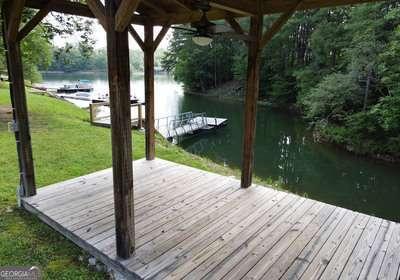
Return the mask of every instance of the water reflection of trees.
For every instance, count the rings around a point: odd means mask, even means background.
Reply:
[[[278,167],[280,171],[280,180],[283,184],[287,185],[299,182],[299,178],[296,173],[296,160],[301,152],[302,145],[294,144],[293,136],[285,134],[281,134],[279,139],[277,143],[278,146],[279,156],[277,168]]]
[[[181,144],[185,149],[191,153],[203,156],[205,155],[209,157],[218,162],[226,164],[228,160],[227,159],[230,153],[226,152],[226,157],[221,151],[221,147],[229,145],[231,141],[231,137],[227,134],[221,133],[221,131],[214,131],[207,133],[203,133],[203,135],[196,135],[191,137],[184,140]]]
[[[291,116],[289,117],[285,114],[281,114],[278,112],[271,112],[271,110],[266,108],[261,108],[258,119],[257,130],[256,155],[263,163],[267,158],[270,162],[270,166],[269,175],[279,180],[281,184],[290,185],[299,184],[301,180],[298,170],[298,165],[304,157],[304,148],[307,143],[305,128],[301,121],[295,119]],[[262,154],[263,159],[259,158]]]

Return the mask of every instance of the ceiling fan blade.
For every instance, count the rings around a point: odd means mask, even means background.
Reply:
[[[175,26],[171,26],[172,29],[186,31],[195,33],[197,31],[189,28]]]
[[[235,31],[230,27],[226,25],[222,25],[224,24],[220,25],[215,25],[211,27],[211,31],[214,33],[234,33]]]
[[[245,41],[253,41],[252,37],[248,36],[249,35],[240,34],[233,32],[227,32],[223,33],[215,33],[216,36],[220,36],[226,38],[233,39],[237,39]]]

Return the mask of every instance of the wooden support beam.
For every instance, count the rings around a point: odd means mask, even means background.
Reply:
[[[154,52],[157,49],[163,38],[164,38],[170,27],[170,24],[165,24],[167,25],[164,25],[158,34],[154,42]]]
[[[296,1],[295,5],[293,5],[291,9],[280,16],[263,35],[263,36],[260,43],[260,49],[264,48],[267,44],[276,34],[283,26],[289,19],[299,7],[302,1],[300,0],[301,1]]]
[[[121,32],[115,31],[115,17],[118,7],[114,0],[105,0],[107,29],[107,48],[110,101],[112,149],[113,175],[116,239],[116,250],[119,257],[126,259],[130,257],[134,251],[135,241],[134,218],[134,204],[132,154],[131,115],[130,96],[130,81],[129,52],[128,33],[127,28]]]
[[[134,12],[136,11],[139,4],[140,0],[122,0],[115,17],[115,30],[119,32],[124,31],[132,22],[132,17]]]
[[[78,2],[74,2],[67,0],[52,0],[52,5],[51,12],[56,12],[64,14],[79,16],[91,18],[96,18],[96,17],[88,6],[84,4]],[[41,9],[46,5],[48,0],[26,0],[26,7],[37,9]],[[140,15],[132,15],[131,18],[132,24],[138,24],[142,25],[146,18]]]
[[[151,9],[152,11],[158,15],[165,15],[166,13],[161,7],[148,0],[141,0],[141,3],[145,6]]]
[[[24,8],[25,4],[25,0],[13,0],[9,8],[9,13],[7,29],[7,39],[9,42],[13,42],[17,41],[17,39],[19,28],[21,22],[22,12]]]
[[[43,19],[47,16],[51,9],[51,0],[49,0],[46,6],[41,9],[31,18],[29,22],[28,22],[22,27],[18,33],[17,40],[20,41],[24,39]]]
[[[105,30],[106,30],[107,22],[106,24],[105,8],[103,4],[102,4],[100,0],[86,0],[87,5],[91,11]]]
[[[157,15],[153,18],[152,15],[131,15],[131,24],[137,24],[144,25],[146,21],[149,17],[152,17],[154,25],[163,25],[169,20],[174,19],[169,23],[174,24],[181,24],[193,22],[199,20],[201,13],[200,15],[191,9],[190,5],[186,4],[182,4],[182,8],[186,6],[186,12],[179,12],[162,16]],[[52,0],[54,4],[51,11],[67,14],[93,18],[95,17],[87,5],[78,2],[74,2],[67,0]],[[298,8],[298,10],[304,10],[328,7],[332,7],[372,2],[376,2],[377,0],[305,0]],[[266,14],[286,13],[293,5],[293,0],[284,0],[280,1],[264,1],[261,10],[262,14],[268,15]],[[256,12],[253,2],[242,0],[233,4],[230,4],[234,1],[222,0],[214,0],[215,5],[224,5],[234,8],[244,7],[246,9],[235,16],[247,16],[242,12],[249,13]],[[209,20],[217,20],[224,19],[227,11],[218,9],[212,9],[208,14]],[[26,0],[26,7],[37,9],[41,9],[46,5],[48,0]],[[188,3],[186,1],[180,0],[172,0],[178,3]]]
[[[211,7],[227,11],[233,13],[249,16],[257,14],[259,11],[256,10],[256,6],[250,1],[242,0],[237,0],[233,1],[229,0],[211,0],[209,3]]]
[[[145,49],[144,43],[140,36],[136,31],[133,26],[129,25],[128,28],[128,30],[131,35],[137,43],[142,50],[144,51]]]
[[[173,0],[173,2],[174,2],[181,7],[185,9],[185,10],[190,12],[191,10],[192,12],[192,7],[184,0]]]
[[[227,15],[225,18],[225,20],[232,28],[236,33],[241,35],[245,35],[246,33],[241,26],[232,15]]]
[[[138,105],[138,122],[137,129],[141,130],[142,128],[143,121],[142,118],[142,105],[140,102]]]
[[[241,183],[241,187],[244,188],[251,186],[254,160],[254,148],[256,124],[256,120],[257,104],[259,91],[260,69],[260,57],[261,51],[259,47],[259,43],[261,39],[263,25],[262,21],[263,19],[261,15],[251,17],[250,30],[249,35],[256,39],[248,43],[248,53],[247,84],[245,100],[245,110],[244,121],[243,142],[242,166]]]
[[[145,89],[145,102],[146,106],[145,115],[145,131],[146,153],[146,160],[153,160],[155,157],[155,129],[154,125],[155,121],[154,112],[154,53],[153,26],[150,22],[144,25],[144,37],[145,35],[144,44],[144,67]]]
[[[11,82],[10,89],[12,91],[14,111],[15,111],[15,121],[18,137],[16,137],[17,143],[20,164],[21,170],[20,168],[21,185],[23,189],[23,196],[27,197],[36,195],[36,190],[34,166],[32,151],[31,137],[30,133],[28,112],[27,105],[22,62],[19,42],[9,42],[7,49],[9,65],[9,78]]]
[[[24,80],[22,59],[21,56],[20,43],[14,40],[8,40],[6,35],[7,25],[11,19],[11,14],[6,4],[4,4],[2,10],[2,21],[3,19],[2,30],[3,40],[6,56],[7,69],[8,71],[11,102],[13,111],[14,131],[16,141],[20,175],[20,185],[22,189],[21,195],[28,197],[36,195],[35,174],[34,169],[28,113]],[[13,22],[17,27],[19,23]]]
[[[222,36],[227,36],[227,38],[236,38],[236,39],[244,41],[246,44],[250,41],[254,41],[255,39],[250,36],[245,32],[241,26],[236,20],[231,13],[230,15],[226,15],[225,20],[230,26],[234,31],[234,33],[221,33]]]
[[[306,10],[322,8],[329,7],[334,7],[348,5],[359,4],[371,2],[375,2],[378,0],[304,0],[302,5],[298,6],[296,10]],[[261,9],[263,14],[269,14],[284,13],[289,11],[293,6],[294,0],[283,0],[281,1],[265,1]]]
[[[192,11],[183,13],[170,13],[163,16],[154,16],[152,19],[153,25],[164,25],[168,23],[173,24],[183,24],[197,21],[201,19],[202,15],[201,11],[196,10]],[[214,9],[206,13],[209,20],[213,20],[224,19],[227,13],[226,11]]]
[[[94,18],[95,17],[88,7],[87,5],[77,2],[72,2],[68,0],[52,0],[53,3],[51,11],[72,15]],[[41,9],[47,5],[48,1],[49,0],[26,0],[26,7],[37,9]]]

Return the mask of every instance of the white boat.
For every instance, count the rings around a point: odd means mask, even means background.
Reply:
[[[85,92],[89,92],[93,91],[93,87],[89,80],[77,80],[79,81],[75,84],[67,84],[57,89],[57,93],[70,93]]]

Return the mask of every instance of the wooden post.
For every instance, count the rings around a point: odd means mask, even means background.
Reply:
[[[115,31],[115,16],[118,7],[114,0],[106,0],[107,44],[109,86],[110,98],[111,126],[112,148],[113,176],[115,217],[117,255],[122,258],[126,259],[130,257],[134,250],[135,241],[134,220],[133,175],[132,158],[131,119],[130,92],[130,79],[129,56],[128,33],[127,28],[120,32]]]
[[[144,67],[145,89],[145,127],[146,149],[146,160],[153,160],[155,157],[155,127],[154,104],[154,53],[160,43],[168,31],[170,24],[168,23],[164,25],[154,41],[154,25],[150,22],[146,22],[144,26],[144,42],[142,43],[140,38],[133,29],[131,32],[132,35],[144,51]]]
[[[155,157],[155,130],[154,123],[155,119],[154,114],[154,42],[153,25],[150,23],[146,23],[144,27],[144,67],[145,89],[145,102],[146,106],[145,115],[145,130],[146,152],[146,160],[153,160]]]
[[[90,123],[93,124],[94,120],[94,111],[96,107],[93,103],[90,103],[89,106],[89,111]]]
[[[10,23],[7,15],[13,13],[14,17],[19,12],[14,10],[10,11],[5,2],[2,10],[3,26],[3,39],[6,51],[6,59],[10,84],[10,91],[13,113],[13,117],[15,124],[15,136],[17,148],[20,172],[20,183],[23,191],[22,195],[27,197],[35,195],[36,191],[33,160],[30,131],[25,88],[22,61],[20,47],[20,43],[16,40],[19,24],[19,20],[13,23],[15,25],[12,32],[8,23]],[[11,35],[7,38],[6,34]]]
[[[137,127],[138,129],[142,129],[142,105],[139,101],[138,106],[138,125]]]
[[[254,145],[255,139],[256,119],[257,103],[259,91],[260,65],[260,56],[261,50],[259,46],[262,33],[262,16],[252,16],[251,19],[249,35],[255,39],[248,43],[248,57],[247,80],[247,86],[245,100],[245,113],[244,120],[243,143],[242,168],[241,183],[241,187],[246,188],[252,185],[252,177],[254,158]]]

